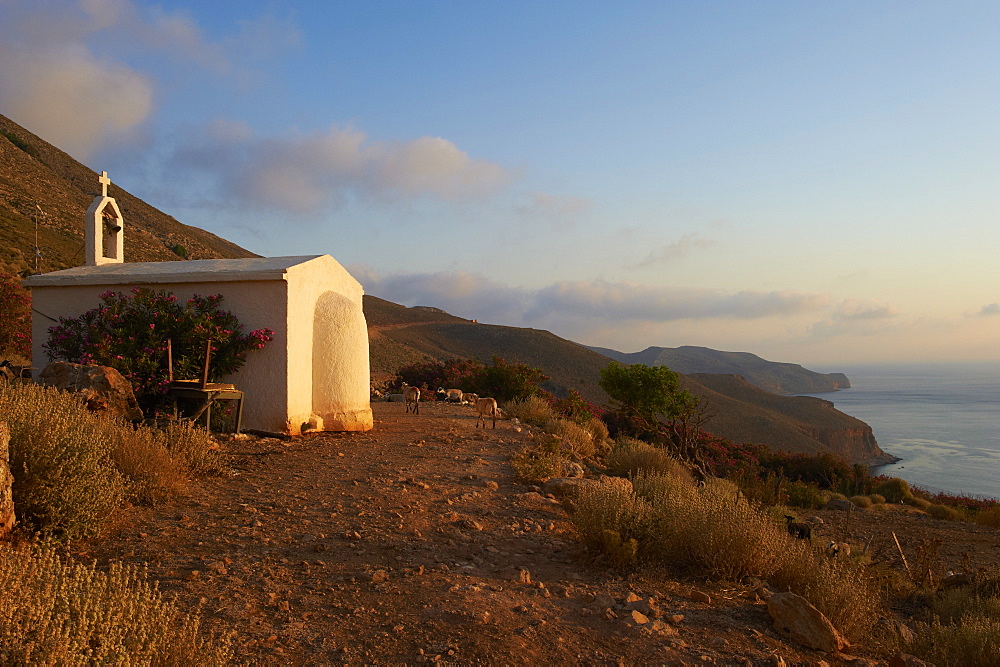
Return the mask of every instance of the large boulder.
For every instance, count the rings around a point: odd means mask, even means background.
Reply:
[[[87,365],[58,361],[47,365],[38,376],[40,384],[80,394],[89,410],[100,413],[106,413],[132,421],[139,421],[144,417],[137,403],[131,384],[115,369],[107,366]]]
[[[10,434],[7,422],[3,421],[0,424],[0,538],[9,533],[16,522],[12,492],[13,478],[9,466],[9,444]]]
[[[774,629],[781,636],[806,647],[826,652],[837,652],[849,646],[848,642],[842,637],[830,621],[823,614],[804,598],[791,592],[773,594],[767,601],[767,609],[774,622]]]

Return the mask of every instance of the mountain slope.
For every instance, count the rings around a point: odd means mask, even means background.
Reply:
[[[476,323],[449,315],[437,309],[407,308],[370,296],[365,296],[365,311],[369,321],[369,336],[373,373],[390,374],[403,365],[420,361],[454,358],[473,358],[488,362],[494,355],[540,368],[550,378],[544,387],[559,396],[573,388],[593,403],[605,405],[609,397],[598,385],[600,373],[612,360],[588,348],[545,331]],[[755,386],[738,376],[699,374],[684,377],[684,386],[700,397],[709,416],[707,430],[736,441],[763,444],[775,450],[804,453],[832,452],[851,462],[871,464],[887,462],[893,458],[880,450],[868,425],[835,409],[832,403],[817,398],[780,396]]]
[[[649,366],[662,365],[682,374],[704,373],[741,375],[754,385],[778,394],[803,394],[827,392],[851,387],[848,378],[842,373],[816,373],[797,364],[768,361],[754,354],[742,352],[726,352],[698,346],[682,346],[677,348],[651,347],[636,353],[624,353],[605,348],[593,347],[589,348],[620,362],[628,364],[641,363]]]
[[[100,192],[98,174],[0,114],[0,270],[12,273],[31,273],[34,269],[35,219],[38,218],[38,244],[43,253],[39,267],[42,273],[83,264],[84,214],[96,194]],[[147,261],[174,261],[182,259],[173,248],[192,259],[257,257],[253,253],[204,230],[183,224],[112,184],[108,194],[117,200],[125,220],[125,259],[130,262]],[[39,215],[38,205],[45,215]]]

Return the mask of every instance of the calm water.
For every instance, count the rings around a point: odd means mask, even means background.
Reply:
[[[975,496],[1000,497],[1000,361],[984,363],[845,367],[823,370],[844,372],[851,381],[852,389],[818,395],[832,401],[839,410],[863,420],[873,428],[876,439],[883,450],[902,459],[896,464],[880,467],[877,472],[899,477],[928,490]]]

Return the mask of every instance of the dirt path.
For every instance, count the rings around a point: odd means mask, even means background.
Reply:
[[[157,508],[134,510],[114,531],[79,556],[146,564],[164,592],[184,607],[200,606],[209,625],[235,628],[237,657],[241,663],[409,663],[435,660],[505,664],[552,662],[670,662],[682,664],[743,661],[767,663],[777,654],[790,661],[816,661],[821,655],[799,652],[771,633],[765,607],[744,589],[685,583],[651,573],[621,577],[593,560],[572,537],[562,506],[514,480],[509,456],[529,434],[506,420],[495,430],[475,430],[472,410],[463,406],[423,403],[420,416],[404,415],[402,403],[375,403],[376,428],[367,434],[320,434],[286,443],[269,439],[228,443],[227,454],[236,475],[202,480],[187,498]],[[661,616],[639,626],[626,603],[627,595],[652,603]],[[711,602],[692,599],[693,589],[709,592]]]

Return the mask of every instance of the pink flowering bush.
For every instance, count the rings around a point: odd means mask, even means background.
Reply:
[[[31,355],[31,300],[29,291],[21,286],[20,280],[15,276],[0,274],[0,311],[3,315],[0,319],[0,353],[13,353],[28,359]]]
[[[249,352],[263,347],[273,336],[273,331],[265,327],[245,334],[242,325],[234,315],[220,308],[222,295],[198,296],[180,302],[172,293],[144,288],[133,288],[130,294],[108,291],[101,295],[101,305],[75,318],[60,318],[59,325],[49,328],[49,339],[43,346],[50,361],[61,360],[76,363],[112,366],[132,382],[140,406],[145,412],[163,405],[168,385],[167,340],[172,341],[174,377],[178,379],[200,378],[206,340],[213,340],[209,381],[217,381],[242,367]]]

